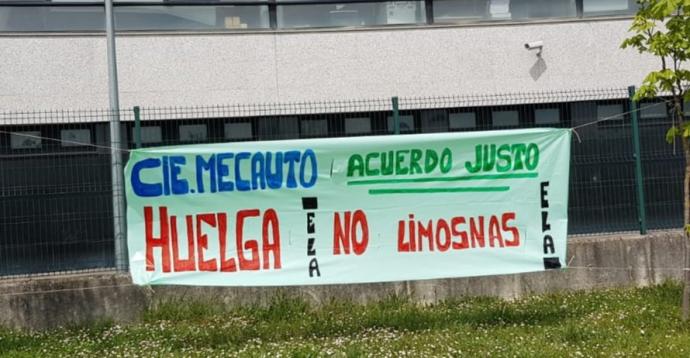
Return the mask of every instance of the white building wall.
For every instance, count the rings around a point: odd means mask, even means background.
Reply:
[[[619,20],[457,27],[389,29],[311,32],[290,32],[238,34],[207,34],[123,35],[118,38],[118,58],[122,107],[143,106],[179,106],[371,98],[501,93],[547,90],[617,88],[640,83],[645,73],[658,66],[653,58],[640,55],[633,50],[620,50],[620,43],[627,35],[630,19]],[[92,35],[18,36],[0,36],[0,111],[47,109],[75,109],[108,108],[105,37]],[[524,50],[524,42],[542,40],[545,46],[540,60],[533,51]]]

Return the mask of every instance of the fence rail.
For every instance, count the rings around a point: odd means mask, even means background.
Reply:
[[[418,98],[399,98],[396,112],[391,98],[362,100],[166,108],[140,108],[136,116],[134,109],[120,109],[125,160],[130,148],[194,143],[383,135],[539,127],[576,128],[572,150],[569,202],[569,233],[574,235],[640,230],[638,190],[644,189],[646,225],[650,230],[682,227],[682,186],[684,159],[681,149],[665,143],[665,133],[669,125],[667,102],[664,98],[631,106],[626,88],[606,90],[538,92],[534,93]],[[115,267],[108,121],[115,114],[109,111],[0,112],[0,276],[50,273]],[[642,179],[636,181],[632,113],[638,114]]]

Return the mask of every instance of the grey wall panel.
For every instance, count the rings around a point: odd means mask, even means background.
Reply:
[[[121,100],[122,107],[140,106],[205,105],[334,99],[383,98],[393,96],[430,96],[623,87],[640,82],[646,72],[656,67],[656,61],[630,50],[621,50],[619,46],[626,33],[630,20],[582,21],[541,24],[348,31],[292,32],[210,35],[124,35],[118,39]],[[106,108],[108,104],[106,83],[105,38],[98,36],[61,36],[21,37],[1,36],[0,44],[0,110],[71,108]],[[524,42],[540,40],[545,44],[541,59],[532,51],[524,50]]]

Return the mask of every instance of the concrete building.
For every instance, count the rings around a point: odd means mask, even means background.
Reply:
[[[414,1],[251,0],[177,1],[115,0],[121,106],[174,106],[349,99],[504,93],[601,88],[623,88],[640,82],[644,73],[656,67],[656,60],[618,47],[625,37],[636,6],[634,0],[436,0]],[[46,109],[100,109],[108,107],[107,76],[102,2],[79,1],[0,1],[0,109],[7,111]],[[525,43],[543,41],[542,51],[525,49]]]

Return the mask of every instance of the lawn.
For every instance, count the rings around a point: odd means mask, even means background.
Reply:
[[[103,323],[87,327],[68,328],[40,333],[27,333],[0,331],[0,356],[19,357],[62,357],[195,356],[291,356],[295,357],[328,356],[418,357],[439,356],[553,357],[626,356],[690,357],[690,323],[681,323],[679,308],[681,289],[675,282],[649,288],[625,289],[534,296],[511,302],[493,298],[472,298],[449,301],[430,306],[419,306],[404,299],[393,297],[377,304],[359,305],[346,302],[332,302],[315,309],[296,299],[277,298],[267,307],[242,307],[229,309],[207,303],[169,302],[147,312],[140,323],[127,326]]]

